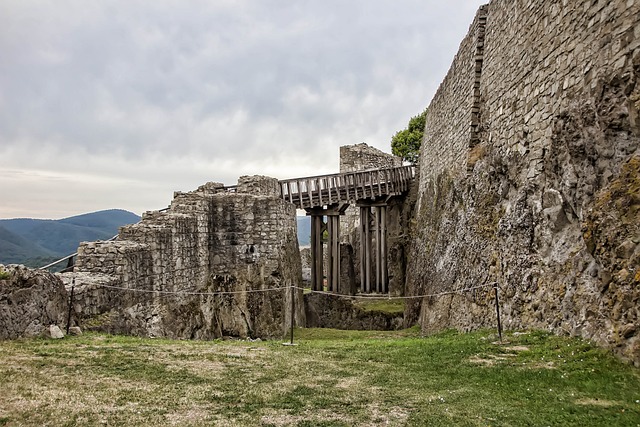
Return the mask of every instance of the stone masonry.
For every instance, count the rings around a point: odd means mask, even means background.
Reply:
[[[640,186],[640,121],[640,0],[572,2],[565,0],[493,0],[479,11],[447,75],[429,106],[420,161],[419,207],[410,252],[407,284],[410,295],[430,294],[497,283],[500,291],[504,326],[508,328],[540,328],[590,339],[640,366]],[[417,304],[408,304],[404,319],[409,323],[419,319],[425,332],[451,327],[464,330],[495,326],[492,289],[488,287],[461,295],[428,298]]]
[[[208,183],[189,193],[176,193],[167,212],[147,212],[140,223],[123,227],[117,241],[82,243],[79,249],[75,272],[62,275],[68,288],[74,278],[77,291],[74,307],[74,319],[80,326],[116,333],[183,338],[209,339],[222,336],[279,337],[289,325],[290,285],[300,286],[301,270],[296,233],[295,207],[280,198],[278,182],[271,177],[241,177],[236,187],[224,188],[222,184]],[[298,325],[304,324],[303,311],[299,306],[295,316]],[[296,292],[296,298],[302,302],[300,292]],[[233,292],[216,296],[215,292]]]

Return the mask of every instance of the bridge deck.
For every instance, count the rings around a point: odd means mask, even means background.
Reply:
[[[292,179],[280,181],[282,197],[295,205],[299,209],[313,208],[348,202],[353,200],[376,199],[380,197],[396,195],[408,191],[410,183],[414,176],[414,166],[402,166],[402,167],[351,172]]]

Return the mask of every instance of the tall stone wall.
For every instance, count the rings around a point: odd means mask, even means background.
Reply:
[[[640,2],[633,0],[578,2],[561,1],[494,0],[482,8],[429,109],[420,161],[421,175],[416,233],[412,237],[407,284],[410,294],[431,294],[498,283],[505,325],[510,328],[541,328],[591,339],[640,365],[640,286],[640,150],[638,111],[640,107]],[[464,329],[494,326],[493,291],[488,287],[456,295],[428,298],[417,304],[410,304],[405,315],[406,321],[419,320],[426,331],[449,327]],[[484,32],[477,30],[485,15]],[[478,46],[483,47],[479,65]],[[475,66],[477,76],[469,72]]]
[[[225,190],[221,184],[209,183],[190,193],[176,193],[168,211],[146,213],[140,223],[123,227],[117,241],[81,243],[75,273],[63,275],[68,285],[74,278],[79,291],[74,310],[76,320],[83,326],[115,333],[205,339],[223,336],[279,336],[289,324],[290,285],[300,286],[301,277],[296,228],[295,207],[280,198],[277,180],[265,177],[242,177],[233,191]],[[297,317],[298,324],[304,324],[303,311],[298,308]]]
[[[450,68],[429,106],[426,117],[426,129],[425,140],[422,145],[421,157],[428,160],[419,162],[421,187],[445,171],[450,174],[458,174],[466,171],[467,155],[470,146],[477,142],[478,125],[479,81],[483,59],[487,6],[483,6],[478,11],[467,35],[463,40]]]

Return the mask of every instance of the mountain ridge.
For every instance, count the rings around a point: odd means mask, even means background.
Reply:
[[[0,263],[7,264],[11,263],[22,264],[32,267],[37,267],[75,252],[80,242],[85,241],[106,240],[117,234],[119,227],[140,221],[140,217],[134,213],[120,209],[109,209],[58,219],[44,219],[26,218],[0,219]]]

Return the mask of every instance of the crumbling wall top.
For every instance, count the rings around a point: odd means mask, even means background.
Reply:
[[[237,190],[238,193],[245,193],[260,196],[271,196],[280,197],[280,188],[278,180],[275,178],[259,175],[254,175],[252,176],[241,176],[238,181]]]
[[[370,146],[365,143],[351,145],[347,145],[340,147],[340,172],[349,172],[373,169],[390,168],[402,166],[402,158],[384,152],[376,148]]]

